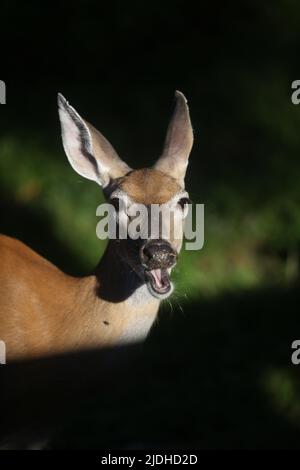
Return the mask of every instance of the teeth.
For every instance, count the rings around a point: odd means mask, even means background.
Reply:
[[[162,279],[162,273],[161,269],[154,269],[150,271],[155,281],[156,286],[159,288],[161,288],[163,286]]]
[[[160,293],[167,292],[170,288],[170,283],[168,271],[165,269],[153,269],[148,273],[152,276],[150,281],[153,289]]]

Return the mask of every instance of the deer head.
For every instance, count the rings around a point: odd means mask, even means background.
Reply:
[[[158,235],[148,231],[147,237],[142,237],[134,240],[130,238],[116,240],[115,249],[120,259],[129,265],[142,282],[146,284],[151,295],[156,298],[161,299],[168,297],[172,291],[172,284],[170,280],[171,269],[175,266],[182,244],[184,220],[187,214],[189,198],[184,186],[184,182],[189,156],[193,142],[193,133],[186,99],[181,92],[176,91],[176,103],[174,112],[169,125],[162,154],[152,168],[133,170],[123,161],[102,134],[80,116],[61,94],[58,95],[59,114],[61,123],[63,144],[68,160],[77,173],[88,179],[93,180],[101,186],[108,201],[112,203],[118,212],[117,219],[119,225],[127,223],[131,216],[133,207],[137,204],[143,204],[147,209],[145,219],[149,216],[151,207],[158,204],[162,209]]]

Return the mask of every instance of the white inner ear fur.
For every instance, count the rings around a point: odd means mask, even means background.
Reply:
[[[82,176],[88,179],[96,182],[102,186],[105,186],[108,182],[108,169],[99,163],[94,156],[92,140],[91,134],[86,124],[73,107],[68,104],[63,98],[60,98],[59,105],[59,114],[61,125],[63,146],[68,159],[73,169]]]

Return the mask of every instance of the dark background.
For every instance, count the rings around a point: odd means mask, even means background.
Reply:
[[[183,253],[175,277],[177,286],[173,298],[162,306],[159,321],[145,344],[140,361],[145,361],[148,394],[144,395],[129,386],[120,403],[117,399],[104,408],[100,393],[90,392],[90,407],[76,407],[55,435],[53,447],[150,446],[187,446],[201,448],[228,448],[299,447],[300,427],[299,369],[291,363],[291,342],[300,337],[299,302],[300,181],[300,108],[291,103],[291,83],[299,78],[300,8],[298,1],[184,2],[167,0],[146,2],[66,2],[62,4],[7,1],[1,3],[1,78],[7,85],[7,104],[0,107],[0,230],[21,239],[68,272],[81,275],[94,267],[105,247],[95,236],[96,206],[103,200],[100,190],[71,171],[62,149],[55,96],[59,90],[82,115],[100,129],[131,167],[149,166],[160,153],[176,89],[183,91],[188,98],[195,135],[187,178],[187,187],[193,201],[205,203],[205,245],[202,251]]]

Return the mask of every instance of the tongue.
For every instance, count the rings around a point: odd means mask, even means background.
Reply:
[[[156,286],[159,288],[161,288],[163,286],[162,277],[162,273],[161,269],[154,269],[150,271],[155,281]]]

